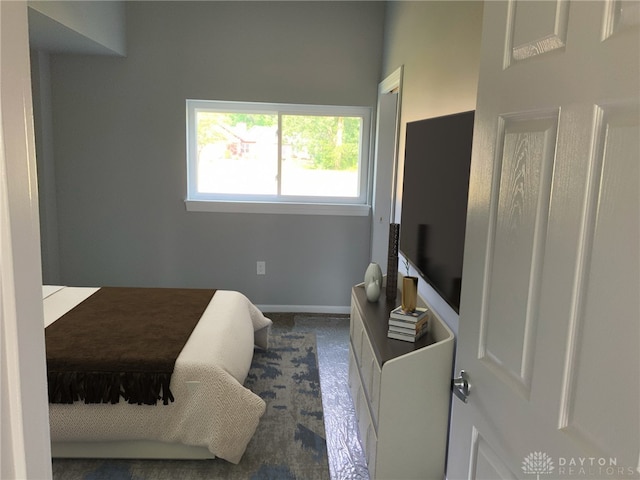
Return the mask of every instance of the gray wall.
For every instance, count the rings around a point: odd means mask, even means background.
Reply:
[[[42,1],[28,0],[29,41],[31,49],[42,49],[48,51],[69,51],[95,54],[122,55],[126,54],[125,23],[125,5],[123,1],[110,0],[106,1]]]
[[[44,283],[60,284],[57,213],[56,178],[53,142],[53,128],[51,103],[50,52],[62,52],[85,53],[105,55],[123,55],[126,49],[125,34],[125,15],[124,2],[114,1],[71,2],[67,1],[35,1],[29,0],[28,5],[29,44],[31,49],[31,70],[37,165],[40,188],[39,190],[41,246],[41,251]]]
[[[402,174],[404,162],[404,145],[407,122],[475,109],[479,68],[483,5],[480,1],[455,1],[403,2],[391,1],[386,6],[383,77],[389,75],[399,67],[404,66],[403,75],[400,134],[399,138],[398,201],[395,218],[400,219],[400,204],[402,197]],[[457,334],[458,316],[423,280],[419,281],[419,292]]]
[[[56,176],[53,152],[53,125],[51,112],[50,65],[50,57],[48,51],[32,51],[30,61],[31,65],[32,95],[34,118],[35,142],[39,192],[38,191],[41,246],[41,255],[43,279],[43,284],[60,284],[60,276],[57,213]]]
[[[240,290],[259,305],[348,306],[351,286],[361,280],[369,259],[370,217],[356,217],[201,213],[185,211],[186,179],[185,154],[185,102],[186,98],[375,106],[377,86],[381,73],[384,8],[383,2],[127,2],[126,9],[127,58],[51,54],[51,77],[61,282],[70,285],[111,285],[211,287]],[[256,276],[256,260],[267,261],[267,276]]]

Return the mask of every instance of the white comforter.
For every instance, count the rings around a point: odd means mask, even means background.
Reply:
[[[113,405],[76,403],[72,405],[50,404],[51,441],[58,442],[139,440],[152,440],[206,447],[212,454],[234,463],[239,462],[265,410],[265,401],[243,386],[252,359],[254,344],[266,348],[270,322],[242,293],[218,289],[176,361],[170,387],[176,401],[167,405],[130,405],[124,402]],[[93,288],[65,287],[44,287],[43,291],[45,318],[45,327],[97,290]]]

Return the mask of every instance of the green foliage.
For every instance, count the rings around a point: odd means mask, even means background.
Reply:
[[[356,117],[316,116],[306,115],[282,115],[282,143],[291,147],[293,157],[307,164],[307,168],[341,170],[356,170],[358,166],[361,119]],[[277,128],[278,120],[277,114],[198,112],[197,123],[198,144],[200,149],[208,144],[225,141],[231,132],[236,131],[239,124],[245,124],[247,131],[256,126]]]
[[[294,115],[284,115],[282,119],[283,137],[283,143],[290,145],[298,155],[308,155],[310,167],[319,169],[350,170],[357,169],[359,152],[360,128],[360,118],[354,117],[317,116]]]
[[[228,114],[224,114],[228,121],[230,126],[234,126],[240,123],[245,123],[248,130],[255,126],[264,126],[271,127],[269,126],[277,127],[277,114],[266,114],[244,113],[230,113]]]
[[[234,113],[212,112],[198,112],[197,121],[197,132],[198,144],[200,148],[208,144],[223,141],[228,137],[228,133],[232,131],[238,124],[245,124],[248,131],[255,126],[277,126],[277,114],[271,114]]]
[[[199,149],[208,144],[215,143],[219,141],[223,141],[225,137],[220,129],[217,127],[223,119],[224,114],[212,112],[198,112],[197,117],[197,136]]]

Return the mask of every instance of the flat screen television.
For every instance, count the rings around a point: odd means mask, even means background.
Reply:
[[[474,118],[474,110],[450,115],[406,123],[406,134],[399,249],[418,272],[455,311],[459,314],[470,167]]]

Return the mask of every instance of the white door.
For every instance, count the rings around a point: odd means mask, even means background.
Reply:
[[[0,479],[32,479],[45,480],[52,477],[46,381],[45,352],[37,188],[28,42],[27,5],[24,1],[0,1]]]
[[[485,7],[480,78],[474,140],[456,370],[467,370],[472,388],[466,404],[454,397],[447,479],[638,478],[640,426],[640,250],[639,31],[640,3],[633,1],[517,2],[487,1]]]

